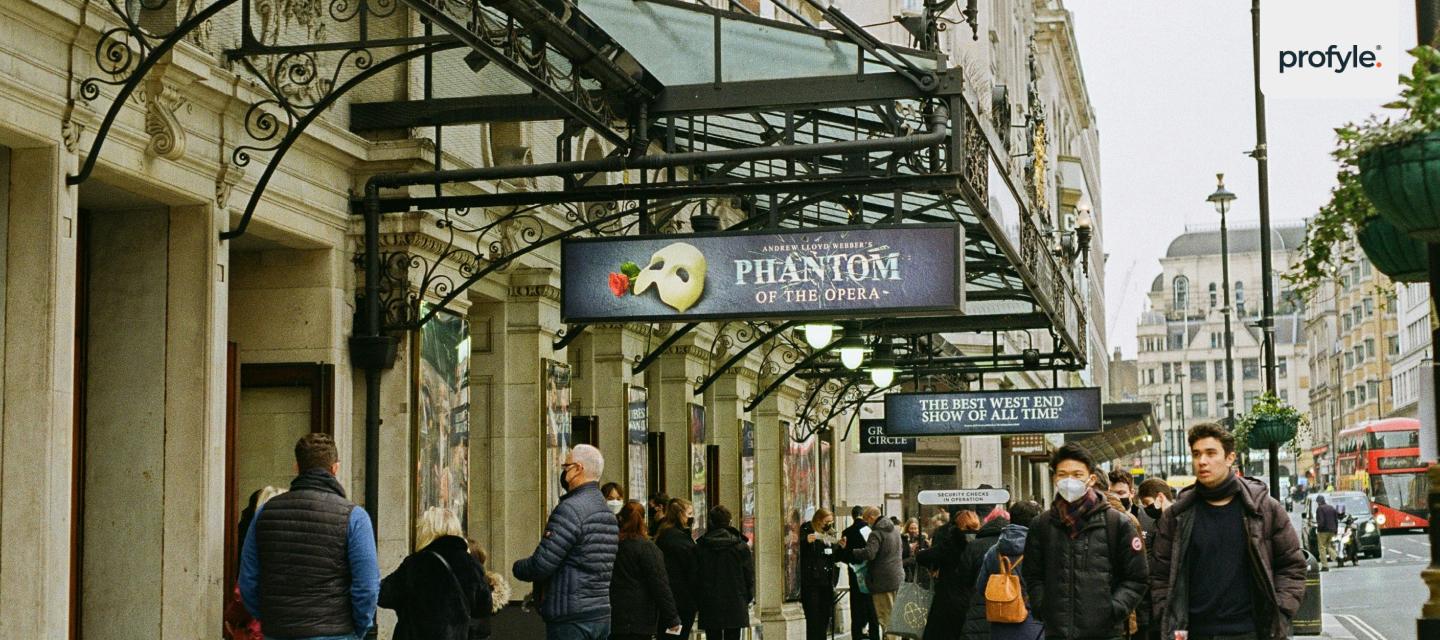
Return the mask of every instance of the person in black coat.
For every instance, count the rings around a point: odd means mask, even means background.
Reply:
[[[670,499],[664,518],[660,521],[655,542],[663,554],[671,591],[682,627],[679,636],[680,640],[688,640],[697,614],[697,607],[694,594],[696,578],[696,545],[689,525],[693,519],[693,508],[690,502],[682,499]]]
[[[968,604],[963,611],[968,611],[972,596],[974,592],[976,579],[981,571],[986,553],[998,543],[1001,533],[1010,523],[1009,518],[997,516],[991,519],[980,528],[961,554],[956,574],[960,582],[956,595],[959,601]]]
[[[861,517],[865,507],[857,504],[852,511],[853,523],[843,531],[843,541],[842,550],[836,554],[842,562],[846,562],[850,588],[849,595],[851,614],[853,640],[880,640],[879,623],[872,599],[867,592],[861,592],[859,579],[853,567],[847,565],[860,562],[853,558],[853,551],[866,549],[867,538],[859,532],[868,525]]]
[[[610,589],[612,609],[610,638],[617,640],[647,640],[653,638],[662,629],[674,635],[681,630],[681,621],[677,614],[665,567],[664,557],[659,548],[646,537],[645,507],[636,501],[623,506],[619,514],[620,528],[618,548]]]
[[[750,625],[749,604],[754,601],[755,583],[753,556],[747,539],[737,530],[731,526],[732,514],[726,507],[718,505],[709,511],[708,531],[697,541],[696,563],[697,577],[695,594],[699,611],[699,625],[706,633],[708,640],[739,640],[741,631]]]
[[[457,517],[450,509],[432,507],[424,513],[418,526],[416,542],[420,549],[403,560],[400,566],[381,582],[378,605],[397,611],[397,620],[392,639],[397,640],[478,640],[490,637],[489,620],[492,614],[491,588],[482,565],[470,554]]]
[[[964,592],[973,591],[973,585],[964,585],[959,574],[960,560],[969,543],[967,532],[959,528],[958,516],[961,512],[958,505],[950,505],[951,521],[935,531],[931,548],[916,554],[916,564],[936,572],[933,599],[922,640],[957,640],[962,630],[968,602],[960,600]]]
[[[807,640],[823,640],[827,635],[835,603],[835,586],[839,575],[836,552],[844,549],[843,545],[832,544],[820,536],[834,532],[834,517],[827,509],[819,508],[810,521],[800,527],[801,600],[806,620]]]

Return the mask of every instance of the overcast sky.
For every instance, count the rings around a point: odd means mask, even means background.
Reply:
[[[1227,218],[1232,228],[1258,225],[1257,164],[1244,153],[1255,146],[1250,1],[1214,0],[1181,3],[1128,0],[1064,0],[1073,15],[1081,62],[1098,122],[1101,147],[1101,186],[1107,261],[1106,320],[1109,346],[1133,358],[1136,352],[1136,323],[1147,304],[1148,285],[1161,270],[1159,262],[1170,242],[1190,225],[1218,225],[1218,215],[1205,199],[1215,188],[1215,173],[1226,173],[1225,185],[1239,196]],[[1336,168],[1328,154],[1334,145],[1333,128],[1378,111],[1378,100],[1278,100],[1267,100],[1271,215],[1274,223],[1298,222],[1326,203]],[[1400,40],[1408,50],[1415,42],[1413,9],[1402,2]]]

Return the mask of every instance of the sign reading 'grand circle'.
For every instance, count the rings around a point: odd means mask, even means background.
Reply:
[[[1080,388],[942,393],[894,393],[885,395],[886,433],[891,436],[1098,432],[1102,429],[1100,390],[1092,388]]]
[[[733,318],[798,318],[842,314],[846,317],[909,315],[961,310],[963,301],[962,229],[958,224],[948,223],[776,231],[564,239],[561,250],[561,315],[567,324],[618,321],[694,321]]]

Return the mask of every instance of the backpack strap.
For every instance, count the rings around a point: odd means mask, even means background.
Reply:
[[[433,550],[428,551],[445,567],[447,573],[450,577],[464,608],[467,620],[471,619],[471,604],[466,597],[464,590],[452,568],[442,555]]]

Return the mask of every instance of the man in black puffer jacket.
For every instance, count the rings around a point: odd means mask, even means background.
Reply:
[[[532,556],[515,561],[512,570],[517,579],[537,583],[540,595],[540,613],[546,624],[548,640],[605,640],[610,634],[610,586],[618,545],[618,527],[615,515],[606,504],[597,481],[603,472],[604,462],[600,450],[588,445],[578,445],[571,451],[561,469],[561,484],[568,490],[550,515],[543,538]]]
[[[746,537],[731,526],[732,514],[725,506],[718,505],[709,510],[709,529],[697,540],[696,557],[697,584],[695,592],[699,613],[699,625],[706,633],[707,640],[739,640],[742,630],[750,626],[749,605],[755,599],[755,571],[752,553]]]
[[[367,512],[347,500],[336,475],[339,469],[338,451],[331,436],[320,432],[304,435],[295,446],[297,476],[292,482],[289,491],[272,499],[256,512],[242,552],[239,586],[243,602],[254,618],[262,623],[267,639],[300,639],[364,636],[374,619],[380,583],[374,535]]]
[[[1057,450],[1050,462],[1058,493],[1051,509],[1036,518],[1029,529],[1020,573],[1029,595],[1032,614],[1044,624],[1045,636],[1051,640],[1118,640],[1129,633],[1130,615],[1140,601],[1145,590],[1148,570],[1141,533],[1131,519],[1113,508],[1095,487],[1097,480],[1093,458],[1077,443],[1069,443]]]

